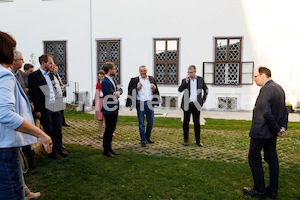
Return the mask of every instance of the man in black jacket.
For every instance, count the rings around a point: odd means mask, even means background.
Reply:
[[[61,115],[59,111],[57,111],[58,107],[58,102],[56,101],[55,94],[56,92],[52,82],[53,78],[50,73],[53,69],[53,64],[54,62],[52,56],[47,54],[44,54],[39,57],[40,68],[29,75],[28,80],[29,91],[29,95],[35,108],[33,114],[35,118],[40,119],[43,129],[51,138],[53,142],[53,146],[52,153],[48,155],[49,158],[58,159],[58,154],[62,157],[67,157],[68,153],[62,150],[62,123]]]
[[[193,117],[194,127],[196,142],[196,144],[200,147],[204,146],[203,145],[200,140],[200,112],[201,108],[206,100],[208,93],[208,89],[202,77],[196,75],[196,68],[193,64],[188,67],[188,72],[187,77],[183,79],[181,84],[178,89],[179,92],[184,92],[182,99],[181,106],[182,110],[183,108],[184,116],[183,124],[184,140],[184,145],[188,147],[189,133],[189,125],[191,113]],[[202,97],[202,89],[204,93]]]
[[[250,131],[250,146],[248,160],[251,170],[254,182],[254,187],[250,189],[248,188],[243,188],[244,194],[250,195],[253,197],[263,198],[267,196],[271,198],[277,198],[279,167],[278,158],[276,150],[276,142],[277,136],[283,137],[287,129],[288,119],[288,113],[285,106],[285,93],[281,86],[274,82],[271,78],[271,71],[265,67],[260,67],[255,70],[253,78],[257,85],[261,87],[260,92],[258,96],[254,107],[253,114],[252,125]],[[262,163],[261,152],[262,148],[264,151],[264,160],[268,163],[270,178],[268,187],[265,187],[264,173]]]
[[[151,132],[153,127],[154,121],[154,106],[159,106],[159,93],[157,85],[154,77],[147,75],[147,67],[143,64],[139,69],[140,76],[131,78],[128,88],[128,97],[126,103],[126,107],[134,107],[133,102],[137,110],[137,115],[139,123],[139,129],[141,141],[141,146],[146,148],[146,143],[155,143],[151,138]],[[146,115],[147,126],[145,130],[144,120]]]

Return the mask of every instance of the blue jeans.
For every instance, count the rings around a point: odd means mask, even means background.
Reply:
[[[137,115],[139,123],[139,131],[140,133],[141,143],[146,143],[147,140],[150,140],[152,128],[153,128],[154,120],[154,111],[153,106],[149,105],[151,106],[149,108],[148,102],[150,105],[151,101],[137,101],[136,107],[137,109]],[[147,126],[145,131],[145,123],[144,125],[145,116],[146,116]]]
[[[20,162],[19,157],[19,152],[20,148],[3,148],[5,149],[0,149],[0,199],[11,200],[23,200],[25,195],[24,196],[23,181],[23,174],[22,174]]]

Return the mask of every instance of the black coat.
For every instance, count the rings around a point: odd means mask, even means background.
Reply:
[[[208,93],[208,89],[206,84],[205,83],[203,78],[199,76],[197,76],[197,90],[201,90],[200,91],[197,96],[197,101],[202,107],[206,100]],[[184,111],[185,110],[184,105],[188,102],[184,102],[185,99],[189,99],[190,95],[190,81],[186,82],[186,79],[182,79],[182,82],[178,89],[179,92],[185,91],[184,92],[181,103],[181,107]],[[202,90],[204,91],[202,96]]]
[[[153,76],[148,76],[149,78],[150,83],[153,83],[156,87],[155,91],[154,89],[153,91],[153,95],[155,95],[153,99],[152,100],[153,102],[157,102],[152,104],[154,106],[159,106],[160,98],[156,96],[159,96],[159,92],[156,81],[155,80]],[[132,96],[134,90],[137,91],[137,85],[139,81],[139,76],[137,77],[131,78],[131,79],[128,86],[128,96]],[[126,107],[132,107],[132,99],[128,97],[126,100]],[[137,94],[137,93],[138,92],[134,93]],[[135,97],[136,99],[136,96]]]
[[[33,113],[42,112],[45,108],[45,96],[40,87],[41,86],[47,85],[47,83],[41,71],[38,69],[29,75],[28,80],[28,82],[29,96],[33,104],[35,109],[34,109]]]
[[[253,114],[252,125],[250,131],[250,137],[258,139],[267,139],[271,138],[276,137],[278,133],[283,126],[287,130],[288,118],[288,114],[287,110],[285,106],[285,95],[284,91],[281,86],[276,83],[272,80],[269,80],[261,89],[256,101],[255,106],[253,110]]]

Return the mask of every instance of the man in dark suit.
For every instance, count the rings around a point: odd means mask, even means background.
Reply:
[[[193,64],[188,67],[188,73],[185,79],[183,79],[181,84],[178,89],[179,92],[185,91],[182,98],[181,107],[183,109],[184,115],[183,125],[184,139],[184,145],[188,147],[189,133],[189,125],[191,113],[193,117],[194,127],[194,128],[196,143],[199,147],[202,147],[203,145],[200,140],[200,112],[201,108],[206,100],[208,93],[208,89],[202,77],[196,75],[196,68]],[[202,93],[202,89],[203,91],[203,96]]]
[[[131,107],[131,108],[135,106],[137,110],[137,114],[139,125],[139,129],[142,147],[146,147],[146,143],[155,143],[151,138],[151,132],[153,127],[154,121],[154,106],[159,106],[159,93],[157,85],[155,80],[153,76],[147,76],[147,67],[143,64],[139,69],[140,76],[131,78],[128,88],[128,97],[126,101],[126,107]],[[147,125],[146,130],[144,123],[145,117],[146,115]],[[134,106],[133,104],[134,101]]]
[[[14,61],[12,67],[11,65],[11,70],[15,76],[21,86],[23,90],[27,96],[28,98],[28,90],[25,86],[25,82],[24,78],[25,74],[22,70],[20,70],[24,64],[24,60],[22,52],[18,51],[15,51]],[[34,160],[35,154],[34,150],[31,147],[31,145],[27,145],[22,147],[22,151],[26,157],[26,160],[28,163],[29,170],[31,170],[35,168],[35,164]]]
[[[253,114],[252,125],[250,131],[250,136],[251,138],[248,159],[254,182],[254,187],[250,189],[245,187],[243,190],[244,194],[250,195],[253,197],[263,198],[267,196],[271,198],[277,198],[279,167],[278,158],[276,150],[276,140],[278,135],[282,137],[287,129],[288,119],[288,113],[285,104],[285,93],[281,86],[274,82],[271,78],[271,71],[265,67],[258,67],[254,73],[254,80],[261,88],[254,107]],[[264,160],[268,163],[270,178],[268,187],[265,187],[264,175],[262,163],[261,152],[262,148],[264,151]]]
[[[52,80],[54,79],[50,77],[50,72],[53,67],[53,60],[52,55],[44,54],[39,57],[40,67],[39,69],[30,74],[28,78],[29,94],[30,97],[35,109],[33,110],[34,117],[40,119],[43,129],[52,139],[53,143],[53,148],[52,153],[47,156],[54,159],[60,158],[56,155],[58,154],[62,157],[66,157],[69,155],[62,150],[62,121],[60,112],[56,110],[55,94],[56,92],[53,86]]]
[[[115,152],[112,149],[112,140],[113,134],[115,130],[118,116],[119,105],[119,101],[118,99],[119,97],[122,93],[122,89],[117,86],[113,79],[113,78],[116,74],[116,71],[115,64],[111,62],[105,62],[102,67],[106,75],[105,76],[101,83],[101,89],[103,93],[103,103],[102,110],[103,114],[105,117],[105,128],[103,140],[103,148],[104,150],[103,155],[108,156],[106,157],[113,158],[114,156],[119,154]]]

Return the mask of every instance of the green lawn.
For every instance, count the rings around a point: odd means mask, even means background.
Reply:
[[[201,127],[205,146],[201,149],[192,144],[186,148],[180,144],[182,135],[180,118],[155,118],[155,128],[153,133],[156,143],[145,150],[138,146],[138,134],[131,133],[137,126],[136,117],[126,117],[120,116],[118,122],[118,135],[114,140],[113,144],[121,144],[117,149],[120,155],[113,159],[106,158],[102,154],[101,144],[95,148],[86,145],[72,144],[66,144],[70,157],[58,160],[48,160],[43,154],[36,157],[37,168],[34,173],[25,174],[26,183],[34,191],[41,191],[42,195],[40,199],[60,199],[64,200],[71,199],[149,199],[252,199],[243,195],[241,191],[242,186],[252,186],[252,178],[246,158],[249,142],[248,131],[250,127],[251,121],[212,119],[206,119],[206,125]],[[290,123],[288,135],[284,139],[278,140],[278,150],[280,162],[280,180],[279,199],[295,199],[300,193],[300,155],[299,150],[300,138],[300,123]],[[64,137],[74,137],[78,135],[97,140],[97,135],[93,132],[98,129],[92,115],[72,112],[65,115],[72,128],[64,129]],[[84,124],[88,124],[88,128],[78,126],[80,121],[84,121]],[[135,144],[129,148],[125,144],[129,142]],[[265,172],[268,172],[267,165],[265,165]],[[194,134],[190,133],[191,140]]]

